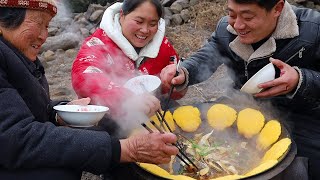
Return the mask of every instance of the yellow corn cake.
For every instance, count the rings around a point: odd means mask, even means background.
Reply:
[[[288,149],[291,143],[291,140],[288,138],[284,138],[277,142],[273,145],[272,146],[265,154],[262,160],[262,162],[264,162],[270,160],[278,160]]]
[[[189,132],[193,132],[197,130],[201,123],[201,121],[200,112],[198,108],[191,106],[181,106],[175,110],[173,114],[173,118],[179,127],[184,131]]]
[[[215,129],[219,130],[223,130],[227,127],[233,126],[232,125],[236,119],[237,115],[237,112],[232,108],[226,105],[222,104],[215,104],[208,110],[207,114],[207,118],[209,125]]]
[[[265,119],[263,114],[259,111],[254,109],[249,108],[245,108],[247,109],[241,110],[238,114],[237,125],[239,134],[241,134],[247,138],[250,138],[259,133],[262,128],[264,125]]]
[[[281,126],[279,122],[275,120],[270,120],[265,124],[264,128],[263,128],[258,136],[257,141],[257,148],[261,150],[262,150],[266,149],[278,140],[280,135],[281,135]]]

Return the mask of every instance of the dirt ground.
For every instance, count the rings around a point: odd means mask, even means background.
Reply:
[[[166,32],[169,39],[181,57],[187,57],[201,47],[206,41],[206,40],[211,34],[214,30],[217,22],[222,16],[226,14],[226,2],[222,0],[201,0],[198,4],[189,8],[191,14],[191,18],[189,22],[179,26],[175,26],[167,27]]]

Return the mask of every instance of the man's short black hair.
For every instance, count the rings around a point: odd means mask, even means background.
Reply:
[[[269,11],[281,0],[233,0],[237,3],[242,4],[258,4],[258,6],[259,6],[266,9],[268,11]]]

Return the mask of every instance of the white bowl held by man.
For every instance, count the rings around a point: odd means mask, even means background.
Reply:
[[[240,91],[245,92],[251,94],[255,94],[260,92],[264,89],[258,87],[259,84],[267,82],[275,79],[275,69],[273,64],[271,63],[269,63],[261,69],[244,84],[240,90]]]
[[[124,85],[124,87],[130,90],[137,95],[139,95],[148,92],[156,96],[159,92],[159,88],[161,84],[161,80],[156,76],[152,75],[142,75],[135,77],[128,80]]]
[[[109,108],[104,106],[90,105],[84,105],[86,106],[78,105],[56,105],[58,106],[54,106],[54,108],[57,112],[58,116],[62,118],[62,120],[70,126],[75,127],[88,127],[96,125],[103,117],[109,109]]]

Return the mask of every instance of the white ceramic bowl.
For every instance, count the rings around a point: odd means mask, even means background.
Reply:
[[[154,95],[156,95],[158,92],[161,82],[161,81],[157,76],[149,75],[141,75],[136,77],[135,77],[128,80],[124,85],[124,87],[130,90],[134,93],[138,95],[145,93],[146,91]]]
[[[53,107],[57,112],[57,113],[62,119],[65,122],[70,126],[75,127],[88,127],[96,125],[102,118],[109,109],[109,108],[104,106],[90,105],[83,106],[79,105],[58,105]]]
[[[269,63],[261,69],[244,84],[240,90],[240,91],[245,92],[250,94],[254,94],[258,93],[262,91],[262,88],[259,88],[258,85],[265,82],[270,81],[275,79],[275,69],[272,63]]]

